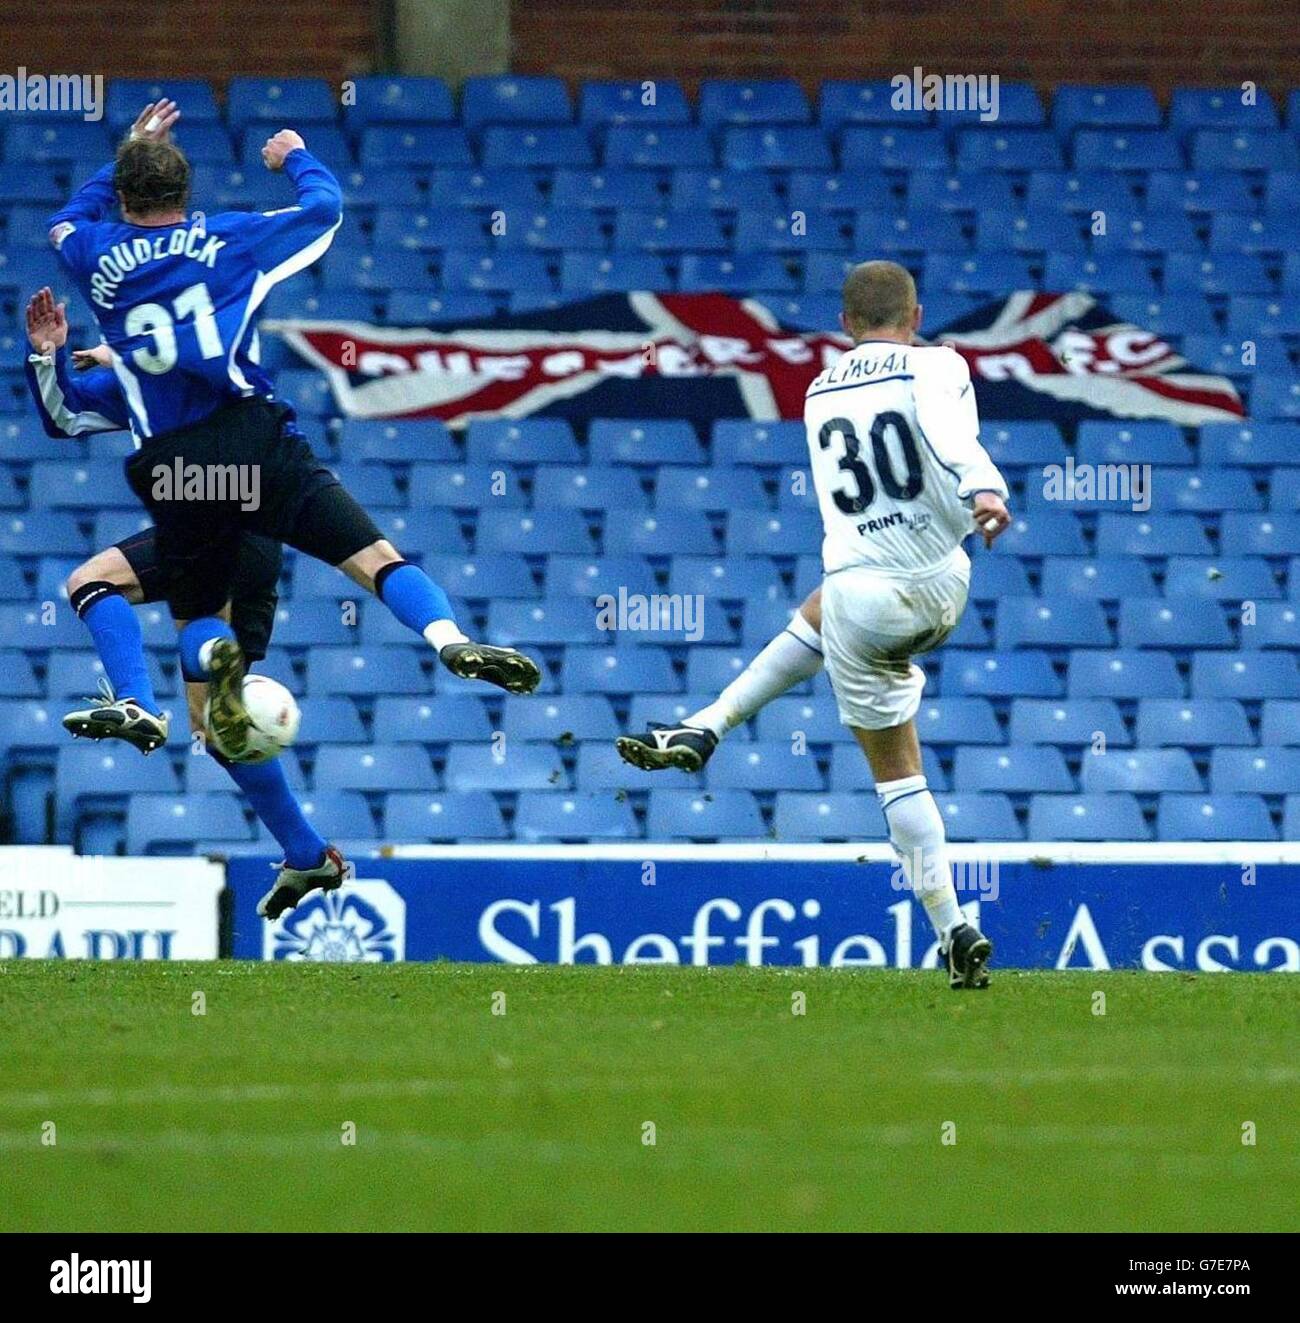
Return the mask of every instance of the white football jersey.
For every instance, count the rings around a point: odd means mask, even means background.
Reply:
[[[941,346],[912,346],[870,339],[855,346],[811,383],[806,395],[805,418],[813,478],[824,524],[823,565],[826,573],[861,564],[898,574],[924,573],[947,562],[973,528],[969,500],[982,489],[1008,498],[1006,482],[980,443],[978,416],[968,364],[955,350]]]

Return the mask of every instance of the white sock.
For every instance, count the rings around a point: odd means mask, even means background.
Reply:
[[[823,667],[822,642],[819,634],[798,610],[786,629],[776,636],[722,692],[715,701],[683,721],[684,725],[710,730],[719,738],[796,684],[817,674]]]
[[[923,774],[878,784],[875,791],[886,817],[890,838],[899,857],[911,890],[921,901],[931,921],[942,948],[946,950],[951,929],[965,921],[956,895],[946,848],[946,836],[942,817]]]
[[[439,619],[431,622],[423,631],[423,635],[436,651],[440,651],[444,647],[450,644],[467,642],[468,638],[459,628],[453,619]]]

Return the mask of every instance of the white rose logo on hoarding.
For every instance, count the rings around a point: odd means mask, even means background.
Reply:
[[[265,959],[322,962],[391,962],[405,959],[405,902],[386,881],[362,881],[347,884],[337,891],[313,894],[275,923],[264,926],[263,955]]]

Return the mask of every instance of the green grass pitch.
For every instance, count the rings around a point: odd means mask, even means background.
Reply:
[[[956,995],[932,972],[431,965],[109,964],[11,961],[0,966],[0,1229],[94,1230],[735,1229],[1296,1230],[1300,1158],[1296,1030],[1300,980],[1279,976],[996,972],[988,993]]]

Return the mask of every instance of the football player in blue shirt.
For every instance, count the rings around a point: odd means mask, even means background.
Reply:
[[[28,386],[48,436],[71,438],[126,429],[128,410],[116,378],[105,364],[106,351],[99,349],[74,353],[79,371],[69,372],[67,351],[68,327],[65,310],[47,286],[28,300],[25,323],[32,351],[24,364]],[[280,759],[258,764],[232,763],[203,740],[203,747],[227,772],[285,853],[275,882],[257,910],[273,920],[314,888],[335,889],[347,871],[341,853],[316,832],[293,794]],[[273,628],[282,555],[280,544],[252,533],[241,539],[232,585],[231,625],[246,660],[253,663],[265,657]],[[162,598],[154,529],[150,526],[97,553],[73,571],[67,581],[69,599],[82,598],[84,614],[96,609],[81,590],[92,583],[120,600],[138,604]],[[141,630],[132,611],[130,629],[109,633],[105,641],[119,673],[148,679]],[[207,685],[187,682],[186,694],[192,734],[203,735]],[[93,708],[65,716],[63,724],[75,733],[94,732],[103,699]],[[134,726],[122,738],[143,740],[144,727]],[[135,693],[142,683],[139,678],[125,681],[124,692]],[[157,745],[138,743],[146,753]]]
[[[254,323],[258,308],[274,285],[303,270],[325,252],[342,220],[340,187],[328,169],[308,153],[299,134],[285,129],[269,138],[261,153],[268,170],[285,170],[296,190],[296,204],[269,212],[186,216],[191,170],[169,137],[179,112],[172,101],[147,105],[111,165],[102,168],[50,221],[50,240],[99,323],[139,448],[126,465],[127,481],[153,517],[167,601],[180,630],[184,676],[210,682],[212,733],[237,758],[246,744],[249,720],[241,698],[245,661],[230,626],[222,618],[242,533],[256,532],[334,565],[385,603],[400,621],[427,640],[453,674],[487,681],[514,693],[531,693],[542,677],[537,663],[517,650],[471,642],[458,628],[445,592],[398,552],[289,423],[293,411],[275,400],[257,359]],[[126,695],[110,668],[117,704],[129,704],[165,740],[166,725],[150,692]],[[92,584],[95,612],[107,633],[131,611],[125,600]],[[122,736],[127,727],[126,709],[101,709],[99,735]]]

